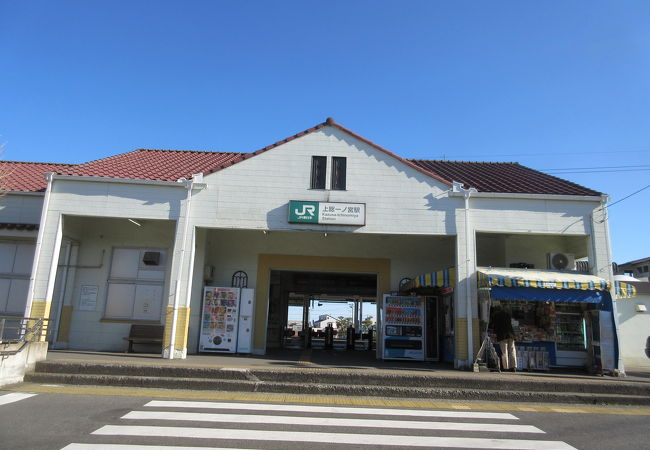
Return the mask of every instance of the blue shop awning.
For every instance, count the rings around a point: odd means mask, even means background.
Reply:
[[[607,280],[591,275],[573,272],[566,272],[546,270],[479,267],[477,269],[479,286],[484,287],[505,287],[532,288],[562,290],[570,289],[577,290],[589,290],[608,291],[610,288],[610,284]]]
[[[607,280],[591,275],[572,272],[566,272],[547,270],[498,268],[490,268],[478,267],[478,282],[480,287],[491,287],[490,297],[495,300],[515,300],[538,301],[570,302],[591,303],[601,303],[609,290],[610,284]]]
[[[496,286],[491,289],[490,297],[494,300],[514,300],[537,301],[569,302],[592,303],[600,303],[602,302],[605,291],[570,289],[546,289],[519,287],[504,287]]]

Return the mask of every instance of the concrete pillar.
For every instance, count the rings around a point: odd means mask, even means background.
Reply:
[[[167,306],[165,312],[163,346],[163,358],[177,358],[184,359],[187,355],[187,348],[190,317],[190,306],[193,277],[195,246],[195,228],[191,226],[186,234],[185,220],[182,216],[177,223],[175,237]],[[172,347],[172,334],[174,334],[174,342]],[[177,309],[173,311],[176,303]],[[172,331],[175,322],[174,333]]]

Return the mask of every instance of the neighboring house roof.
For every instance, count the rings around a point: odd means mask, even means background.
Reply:
[[[30,168],[32,178],[39,181],[35,189],[18,189],[22,190],[43,190],[46,184],[41,178],[46,171],[54,171],[63,175],[170,181],[191,177],[195,173],[210,174],[328,126],[335,127],[416,170],[449,186],[455,181],[463,183],[466,188],[474,187],[481,192],[595,196],[600,196],[600,193],[571,182],[513,163],[464,162],[405,159],[358,135],[328,118],[325,122],[251,153],[212,152],[198,151],[141,149],[77,165],[60,165],[50,168],[35,166]]]
[[[44,191],[47,186],[47,182],[43,174],[49,172],[56,172],[75,166],[71,164],[43,163],[36,162],[0,161],[0,189],[7,191],[20,191],[33,192]]]
[[[421,160],[414,159],[410,161],[423,169],[436,174],[447,180],[462,182],[466,188],[475,188],[480,192],[571,195],[588,196],[600,196],[601,193],[579,185],[526,167],[514,162],[465,162],[455,161]]]
[[[644,258],[627,262],[626,263],[618,264],[619,269],[620,268],[624,266],[630,266],[639,264],[647,262],[650,262],[650,257],[645,257],[647,258]]]
[[[134,151],[105,158],[78,165],[58,171],[63,175],[68,175],[152,180],[175,181],[183,177],[188,178],[197,173],[208,174],[229,166],[251,156],[240,153],[172,150],[138,149]]]

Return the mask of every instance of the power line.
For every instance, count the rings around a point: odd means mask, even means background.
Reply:
[[[646,149],[638,150],[620,150],[598,151],[570,152],[555,152],[533,153],[524,153],[498,154],[489,153],[489,157],[526,157],[537,156],[560,155],[583,155],[606,154],[635,153],[643,153],[650,152],[650,148]],[[485,152],[481,153],[465,153],[453,154],[455,158],[459,156],[464,157],[474,157],[478,156],[483,157],[487,156]],[[442,155],[444,160],[450,154],[446,154]]]
[[[650,167],[647,163],[646,165],[634,165],[614,166],[610,166],[588,167],[563,167],[559,168],[537,169],[543,171],[549,171],[572,170],[576,170],[599,169],[612,169],[627,168],[631,168]]]
[[[597,169],[592,170],[590,169],[585,169],[562,171],[547,171],[541,170],[544,172],[550,174],[559,174],[557,175],[565,174],[569,174],[576,173],[574,174],[600,173],[606,173],[627,172],[649,171],[650,168],[631,168],[629,169],[605,169],[601,170]]]
[[[650,184],[618,200],[617,201],[610,204],[606,205],[607,208],[609,208],[614,205],[623,201],[645,190],[646,189],[650,188]]]

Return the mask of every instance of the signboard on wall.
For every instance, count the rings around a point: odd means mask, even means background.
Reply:
[[[295,201],[293,200],[289,202],[289,212],[288,223],[332,225],[354,225],[361,226],[365,225],[365,204],[361,203],[349,203],[306,201]]]
[[[81,285],[80,290],[79,310],[84,311],[96,311],[97,299],[99,288],[97,285]]]

